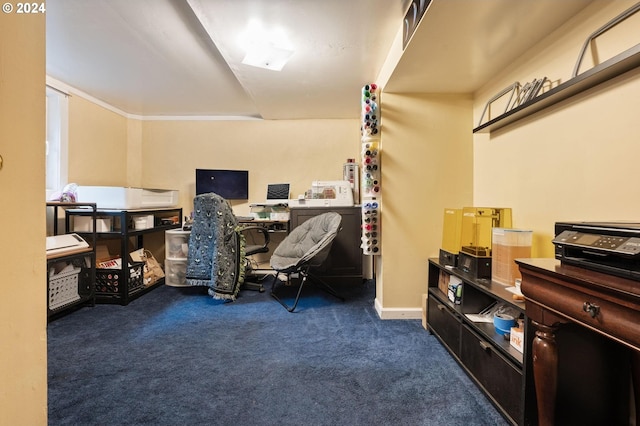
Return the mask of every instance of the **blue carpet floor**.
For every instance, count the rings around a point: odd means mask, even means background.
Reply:
[[[380,320],[374,309],[374,283],[344,289],[346,301],[342,302],[311,287],[305,289],[296,313],[289,313],[266,293],[243,291],[236,302],[226,303],[208,297],[202,288],[175,288],[162,286],[124,306],[104,305],[83,308],[50,323],[48,329],[49,425],[466,425],[502,425],[507,423],[434,337],[423,329],[419,320]]]

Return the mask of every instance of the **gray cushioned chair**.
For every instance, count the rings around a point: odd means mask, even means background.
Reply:
[[[276,271],[272,285],[271,294],[276,300],[290,312],[294,311],[298,303],[303,286],[310,277],[320,284],[324,290],[338,298],[343,299],[326,282],[309,272],[313,269],[322,266],[327,257],[336,236],[340,229],[341,217],[338,213],[329,212],[311,218],[292,230],[288,236],[280,243],[271,256],[270,265]],[[278,276],[282,273],[286,273],[288,282],[292,273],[298,273],[302,277],[293,306],[289,306],[276,295]]]

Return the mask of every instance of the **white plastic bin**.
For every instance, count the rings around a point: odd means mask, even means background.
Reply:
[[[186,281],[186,272],[187,260],[169,259],[165,259],[165,284],[169,286],[182,287],[187,286]]]
[[[188,246],[190,231],[176,230],[167,230],[165,233],[165,258],[176,259],[186,259],[188,254]]]

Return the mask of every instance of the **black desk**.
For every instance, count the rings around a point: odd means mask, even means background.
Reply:
[[[290,209],[291,229],[294,229],[305,221],[315,216],[328,212],[336,212],[342,216],[341,228],[334,241],[325,264],[327,269],[319,274],[329,282],[336,283],[361,284],[363,277],[363,253],[361,247],[361,233],[362,215],[360,206],[351,207],[303,207]]]
[[[290,223],[288,220],[254,219],[249,220],[242,217],[238,217],[238,222],[242,225],[248,227],[262,227],[268,230],[270,234],[269,252],[265,253],[259,253],[251,256],[254,263],[253,270],[263,270],[267,271],[271,270],[269,263],[271,255],[280,242],[288,235],[290,228]],[[254,230],[255,235],[251,232],[245,232],[244,235],[248,245],[256,244],[260,246],[263,242],[263,236]]]

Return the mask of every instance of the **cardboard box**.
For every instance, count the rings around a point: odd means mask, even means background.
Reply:
[[[98,243],[96,247],[96,264],[99,264],[101,262],[105,262],[114,259],[114,256],[111,255],[109,249],[105,244],[99,243]]]
[[[510,331],[510,344],[517,350],[523,354],[524,340],[524,329],[520,326],[516,327],[512,327]]]
[[[450,274],[448,274],[440,270],[439,277],[438,287],[442,293],[446,295],[448,294],[448,290],[449,280]]]

